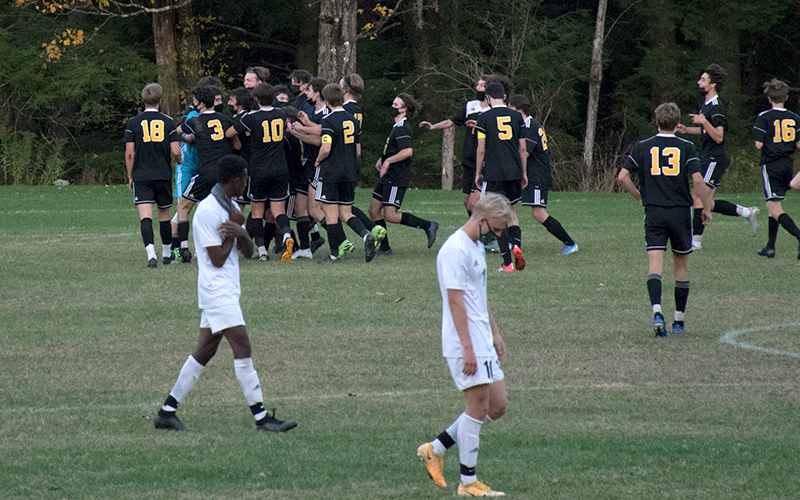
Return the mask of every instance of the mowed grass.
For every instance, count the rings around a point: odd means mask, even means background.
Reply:
[[[130,192],[123,185],[61,188],[0,187],[0,448],[0,498],[113,499],[321,499],[451,498],[458,480],[457,448],[445,457],[447,490],[434,486],[414,454],[417,446],[439,434],[464,408],[440,352],[441,301],[434,267],[437,248],[466,219],[459,192],[409,191],[403,208],[442,224],[435,247],[427,250],[423,231],[397,226],[388,229],[395,256],[364,263],[361,247],[340,266],[320,266],[313,262],[241,262],[242,304],[268,409],[276,406],[278,418],[297,420],[298,428],[285,435],[258,435],[233,372],[231,349],[224,343],[179,411],[188,431],[179,433],[154,431],[151,420],[197,341],[196,266],[177,264],[148,270]],[[711,498],[797,498],[800,493],[799,427],[800,349],[797,300],[800,294],[797,242],[781,229],[775,260],[755,256],[766,240],[766,218],[760,194],[719,196],[737,203],[762,206],[758,236],[752,238],[747,221],[716,215],[699,251],[690,257],[691,287],[685,336],[654,339],[645,281],[647,273],[642,210],[628,195],[552,192],[549,209],[580,245],[580,252],[564,258],[555,254],[562,246],[520,206],[527,269],[501,276],[499,255],[488,255],[490,301],[510,352],[503,366],[509,390],[508,415],[482,429],[478,476],[510,498]],[[671,256],[666,258],[663,301],[668,322],[674,307]],[[724,333],[742,330],[735,341],[773,350],[758,351],[719,342]],[[800,221],[800,201],[790,195],[784,209]],[[370,191],[360,189],[356,203],[366,209]]]

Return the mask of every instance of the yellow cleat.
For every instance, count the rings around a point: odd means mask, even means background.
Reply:
[[[285,250],[281,257],[281,261],[284,262],[290,261],[293,253],[294,240],[290,237],[284,242],[285,246]]]
[[[457,492],[459,496],[473,496],[477,497],[482,496],[505,496],[504,492],[496,491],[492,490],[486,485],[477,480],[469,484],[459,484],[458,490]]]
[[[430,476],[436,484],[442,487],[446,487],[446,483],[443,477],[443,455],[435,454],[431,443],[424,443],[418,447],[417,454],[421,461],[423,461]]]

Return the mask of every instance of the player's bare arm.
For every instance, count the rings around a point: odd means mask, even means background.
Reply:
[[[132,170],[133,168],[135,156],[135,143],[129,141],[126,145],[125,159],[128,178],[128,186],[131,191],[133,190]]]
[[[527,150],[526,139],[522,138],[519,141],[519,153],[521,161],[522,175],[522,187],[523,189],[528,186],[527,167],[527,162],[528,154]]]
[[[493,336],[493,345],[497,354],[499,360],[503,361],[505,357],[506,351],[505,343],[500,334],[499,329],[496,323],[495,319],[491,310],[487,303],[487,309],[489,313],[489,318],[492,332]]]
[[[404,148],[394,155],[386,159],[381,166],[379,170],[380,174],[380,178],[384,176],[388,170],[390,164],[399,162],[413,156],[413,148]]]
[[[701,132],[701,128],[705,130],[708,135],[717,143],[722,143],[724,136],[724,126],[714,127],[706,118],[704,114],[690,114],[693,123],[701,125],[697,129],[699,134]]]
[[[315,167],[319,168],[322,161],[323,161],[329,156],[332,146],[331,142],[326,142],[322,141],[317,158],[315,162]]]
[[[464,293],[463,290],[448,289],[447,292],[449,306],[453,320],[463,351],[463,365],[462,372],[466,375],[472,375],[476,373],[477,369],[477,361],[474,352],[468,328],[467,314],[463,297]]]
[[[182,155],[180,146],[180,142],[171,142],[171,153],[173,162],[178,164],[182,163]]]
[[[632,195],[634,199],[641,203],[642,199],[641,195],[639,191],[634,184],[630,176],[630,172],[626,168],[622,168],[618,176],[618,181],[625,189],[628,192]]]
[[[480,188],[481,184],[480,180],[485,156],[485,137],[481,137],[479,136],[477,140],[476,159],[476,173],[475,182],[476,186]]]
[[[425,128],[429,130],[439,130],[443,129],[452,128],[456,125],[450,119],[447,119],[434,124],[427,121],[422,121],[418,124],[420,128]]]

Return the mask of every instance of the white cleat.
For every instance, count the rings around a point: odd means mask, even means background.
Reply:
[[[755,236],[757,231],[758,226],[757,215],[760,210],[758,207],[749,207],[750,212],[750,216],[747,217],[751,225],[753,236]]]
[[[310,249],[298,249],[300,250],[295,250],[291,255],[291,260],[302,259],[312,259],[313,255]]]

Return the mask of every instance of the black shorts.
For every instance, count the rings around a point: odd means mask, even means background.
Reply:
[[[765,196],[767,201],[782,201],[785,197],[786,191],[790,190],[790,183],[793,177],[793,165],[790,158],[789,161],[785,161],[762,165],[762,174]]]
[[[462,164],[463,171],[462,176],[462,193],[468,195],[477,190],[477,187],[475,183],[476,169],[477,168]]]
[[[721,186],[721,178],[729,165],[729,161],[727,157],[710,157],[704,161],[701,170],[704,169],[703,180],[710,188],[715,189]]]
[[[246,193],[252,202],[261,203],[268,201],[272,202],[280,202],[286,200],[289,196],[289,188],[288,175],[270,177],[252,176],[248,178],[248,185]]]
[[[318,181],[316,189],[316,200],[324,204],[347,205],[354,205],[356,182],[328,182]]]
[[[392,184],[379,183],[374,190],[372,194],[373,198],[381,202],[382,206],[392,206],[400,210],[407,188],[408,187],[401,187],[390,185]]]
[[[184,191],[182,196],[187,199],[198,203],[204,199],[210,194],[213,187],[217,181],[201,174],[197,174],[192,178]]]
[[[547,202],[548,190],[529,183],[522,191],[521,200],[521,204],[524,206],[529,206],[547,208]]]
[[[510,180],[508,181],[485,181],[481,190],[481,196],[490,192],[502,194],[507,197],[511,205],[514,205],[521,200],[522,192],[522,180]]]
[[[293,195],[300,191],[303,194],[307,194],[308,181],[303,171],[299,171],[294,169],[289,169],[288,177],[289,181],[290,194]]]
[[[172,184],[171,180],[142,180],[134,182],[134,205],[145,204],[156,204],[159,209],[171,208],[173,199],[172,192]]]
[[[692,207],[671,207],[645,206],[645,237],[647,250],[666,250],[668,239],[671,245],[673,253],[680,254],[688,254],[692,252]]]
[[[251,202],[251,200],[247,193],[248,192],[246,192],[241,195],[237,197],[234,198],[234,200],[237,204],[242,205],[249,205]]]

